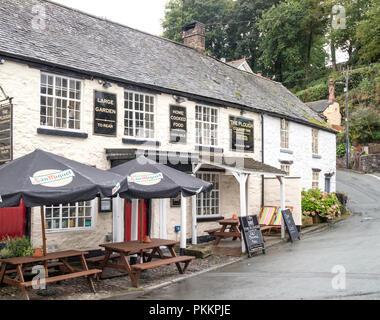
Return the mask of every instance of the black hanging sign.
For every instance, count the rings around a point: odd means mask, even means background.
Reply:
[[[292,242],[297,239],[301,240],[300,239],[300,236],[298,232],[298,230],[295,224],[291,211],[288,209],[284,210],[282,210],[282,216],[285,222],[285,225],[287,229],[291,242]]]
[[[174,142],[187,143],[187,114],[186,107],[170,105],[170,142]]]
[[[264,254],[265,254],[264,242],[262,234],[260,229],[260,225],[258,223],[257,216],[254,215],[252,216],[239,217],[240,225],[240,229],[243,235],[244,240],[247,252],[250,258],[256,249],[261,249]]]
[[[252,120],[240,117],[230,116],[229,121],[230,121],[231,141],[231,151],[250,152],[254,152],[254,121]]]
[[[7,103],[5,104],[0,104],[0,164],[13,160],[12,133],[12,103]]]
[[[94,134],[98,135],[111,136],[116,136],[117,130],[117,101],[116,94],[111,94],[111,93],[95,91],[94,95],[95,99],[94,106]]]

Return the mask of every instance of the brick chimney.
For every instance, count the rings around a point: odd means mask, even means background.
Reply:
[[[333,78],[330,78],[330,81],[328,86],[329,88],[329,101],[335,101],[335,83]]]
[[[204,24],[200,22],[194,22],[183,27],[182,30],[182,40],[185,45],[193,48],[202,53],[205,51],[205,24]]]

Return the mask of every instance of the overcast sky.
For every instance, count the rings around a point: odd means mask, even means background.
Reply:
[[[162,33],[161,21],[163,20],[165,11],[165,5],[168,0],[51,0],[53,1],[97,16],[104,17],[110,20],[121,23],[130,27],[156,35],[161,35]]]

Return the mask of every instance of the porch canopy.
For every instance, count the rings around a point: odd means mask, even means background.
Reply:
[[[200,154],[199,160],[198,164],[194,166],[193,173],[194,174],[203,166],[212,166],[220,168],[232,173],[238,182],[240,187],[240,216],[246,216],[248,209],[247,189],[248,185],[247,182],[250,175],[255,174],[277,177],[280,183],[281,201],[281,210],[285,210],[285,184],[283,179],[286,174],[285,172],[279,169],[247,157],[228,157],[221,155]],[[192,213],[193,236],[192,243],[196,244],[197,233],[196,230],[197,221],[196,214],[195,196],[193,200]],[[281,225],[281,236],[285,238],[285,231],[284,222]],[[242,243],[242,251],[245,250],[243,241]]]
[[[0,208],[20,206],[21,198],[27,207],[41,206],[42,233],[44,254],[46,255],[46,241],[44,223],[44,205],[58,205],[62,203],[68,203],[93,200],[96,196],[107,197],[115,196],[120,188],[127,189],[119,175],[101,170],[42,150],[36,149],[35,151],[17,159],[0,166]]]
[[[181,242],[180,247],[182,255],[186,246],[186,202],[185,197],[189,197],[204,192],[209,192],[212,188],[212,184],[175,169],[171,168],[166,165],[156,162],[142,155],[134,159],[108,170],[122,176],[126,189],[121,188],[118,192],[121,198],[136,199],[164,199],[177,197],[180,193],[182,198],[181,205]],[[132,201],[132,208],[133,216],[138,216],[137,212],[138,208],[136,201]],[[134,238],[136,238],[137,219],[135,218],[132,223],[132,230],[134,233]],[[141,228],[140,233],[142,242],[142,229],[143,223],[141,222]],[[141,204],[141,210],[144,207]]]

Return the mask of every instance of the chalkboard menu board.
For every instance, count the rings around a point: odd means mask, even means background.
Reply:
[[[282,210],[282,216],[285,222],[286,228],[288,232],[291,242],[298,238],[300,241],[300,237],[291,212],[288,208],[287,210]]]
[[[187,143],[187,116],[186,107],[170,105],[170,142],[174,142]]]
[[[95,91],[94,114],[94,134],[98,135],[109,136],[116,136],[117,128],[117,101],[116,94],[112,94],[104,92]]]
[[[8,103],[0,105],[0,164],[7,162],[12,160],[12,151],[13,153],[12,146],[12,104]]]
[[[240,225],[241,232],[242,232],[247,252],[250,258],[256,249],[261,249],[265,255],[264,242],[260,228],[258,223],[257,216],[246,216],[244,217],[239,217]]]
[[[231,143],[231,150],[233,151],[250,152],[254,152],[254,124],[253,120],[250,120],[245,118],[230,116]]]

